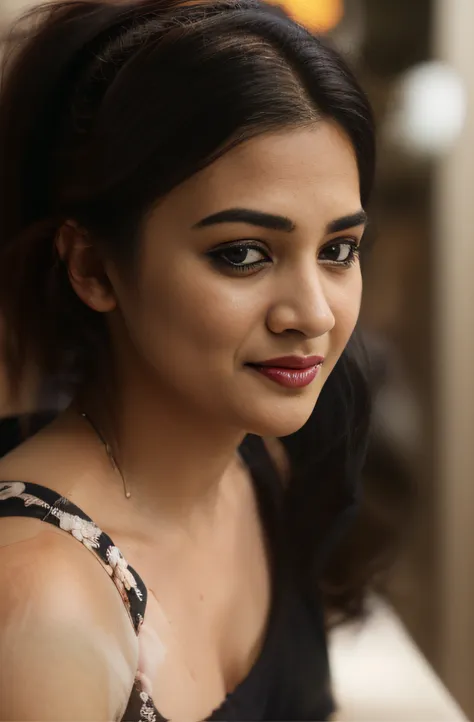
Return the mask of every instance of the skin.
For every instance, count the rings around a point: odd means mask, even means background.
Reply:
[[[340,243],[349,239],[360,242],[363,227],[332,235],[325,233],[327,223],[360,210],[358,178],[353,151],[340,132],[328,124],[314,129],[258,139],[240,147],[183,185],[160,203],[149,219],[142,250],[138,282],[139,296],[121,283],[119,273],[111,267],[109,274],[119,310],[111,324],[118,342],[132,340],[134,363],[149,366],[155,385],[159,378],[160,394],[172,392],[174,404],[182,401],[187,413],[194,412],[200,420],[204,412],[211,422],[264,435],[281,436],[298,430],[311,414],[321,389],[352,333],[360,308],[361,278],[358,264],[349,269],[323,263],[322,246],[329,241]],[[310,388],[292,392],[264,381],[246,368],[246,364],[289,354],[326,356],[323,372]],[[205,216],[236,206],[287,216],[296,228],[289,234],[241,224],[220,224],[198,230],[192,228]],[[258,240],[261,250],[248,250],[248,261],[269,256],[272,262],[246,273],[210,263],[208,253],[225,242]]]
[[[359,179],[353,147],[334,124],[321,122],[313,127],[263,136],[241,145],[171,192],[147,217],[133,282],[110,258],[103,260],[85,232],[71,222],[63,227],[57,243],[77,295],[95,311],[106,314],[112,337],[117,377],[115,430],[121,470],[133,495],[126,501],[121,484],[94,432],[73,407],[48,428],[0,462],[0,479],[32,481],[56,489],[86,511],[109,534],[146,583],[150,594],[145,626],[138,642],[128,628],[111,621],[121,603],[105,572],[100,580],[90,569],[102,571],[88,551],[55,530],[33,520],[2,520],[0,524],[0,562],[13,570],[7,598],[0,605],[0,657],[14,628],[19,652],[9,664],[12,679],[22,679],[22,659],[41,660],[31,674],[37,685],[46,677],[56,680],[55,690],[62,689],[61,653],[69,658],[64,668],[64,699],[54,714],[39,705],[27,679],[21,699],[0,682],[0,719],[109,719],[122,713],[137,667],[145,676],[161,714],[174,720],[203,719],[247,675],[261,647],[271,602],[268,552],[249,473],[235,451],[246,432],[274,438],[297,431],[310,416],[321,390],[350,337],[358,317],[362,287],[359,264],[336,265],[333,260],[351,257],[351,246],[361,243],[363,222],[339,232],[328,232],[328,225],[360,211]],[[324,355],[322,371],[311,385],[300,390],[282,388],[245,365],[285,355]],[[63,626],[71,643],[46,659],[34,642],[51,627],[49,605],[41,601],[52,584],[64,590],[56,623]],[[289,218],[293,231],[273,230],[246,223],[201,224],[203,218],[238,207]],[[125,666],[115,678],[128,679],[130,684],[90,686],[95,666],[101,680],[110,665],[111,646],[104,642],[99,651],[94,640],[113,638]],[[86,397],[87,410],[105,433],[109,432],[97,392]],[[74,584],[64,585],[63,545],[75,547]],[[71,651],[80,643],[78,658],[94,647],[90,668],[71,669]],[[244,273],[225,263],[225,259],[260,263]],[[75,709],[67,693],[73,681],[83,691]],[[67,598],[76,585],[85,590],[81,606]],[[32,558],[42,573],[28,576]],[[32,602],[42,613],[31,614]]]

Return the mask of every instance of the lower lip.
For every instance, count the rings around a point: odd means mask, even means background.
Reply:
[[[319,373],[322,364],[320,364],[303,369],[293,369],[277,367],[259,366],[249,366],[253,369],[278,384],[287,388],[302,388],[311,384]]]

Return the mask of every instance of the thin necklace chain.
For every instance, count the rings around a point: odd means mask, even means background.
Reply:
[[[80,412],[80,416],[87,421],[103,445],[113,469],[117,471],[121,477],[125,496],[129,500],[131,497],[131,493],[128,488],[125,477],[120,467],[117,463],[111,447],[89,415],[85,412]]]

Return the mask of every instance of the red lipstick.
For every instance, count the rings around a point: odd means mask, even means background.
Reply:
[[[318,374],[321,367],[324,361],[324,357],[318,356],[305,357],[289,356],[272,359],[258,363],[247,364],[252,369],[282,386],[289,388],[302,388],[307,386],[312,383]]]

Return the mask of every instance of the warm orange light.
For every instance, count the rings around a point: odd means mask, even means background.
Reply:
[[[343,0],[270,0],[275,4],[284,7],[290,15],[303,25],[313,31],[322,32],[327,32],[335,28],[342,19],[344,11]]]

